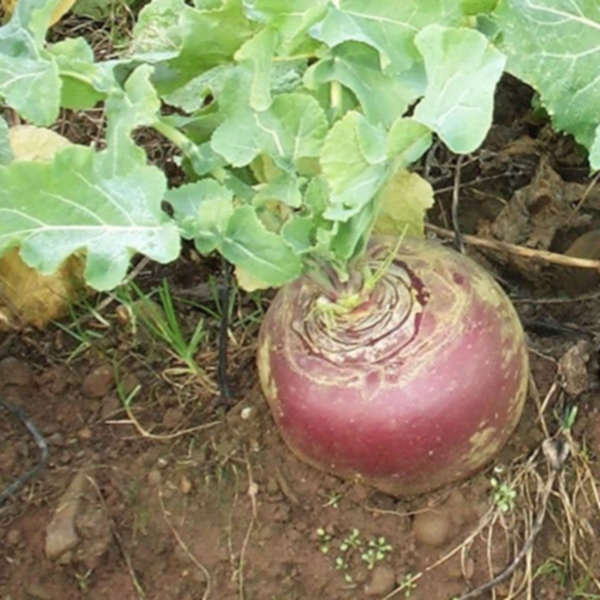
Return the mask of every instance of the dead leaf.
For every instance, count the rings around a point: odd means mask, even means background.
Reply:
[[[30,325],[42,328],[50,321],[61,317],[68,313],[69,306],[84,288],[84,281],[83,277],[84,263],[82,256],[75,255],[67,259],[55,273],[49,276],[43,275],[25,264],[20,256],[17,248],[10,250],[0,258],[0,330],[17,329]],[[15,160],[50,161],[55,153],[71,143],[67,139],[52,131],[28,125],[15,126],[9,130],[9,139]]]
[[[480,224],[479,235],[488,235],[502,241],[535,249],[549,250],[559,230],[581,227],[589,222],[590,216],[575,213],[574,209],[585,190],[585,185],[565,181],[553,170],[546,158],[542,158],[531,183],[517,190],[508,203],[491,224]],[[502,259],[526,278],[532,281],[538,281],[545,266],[526,257],[513,254]]]
[[[76,0],[62,0],[54,10],[50,21],[49,26],[53,25],[61,19],[72,7],[75,4]],[[14,11],[17,4],[18,0],[0,0],[0,5],[6,17],[10,17]]]
[[[270,285],[261,280],[256,278],[251,274],[249,272],[237,266],[235,268],[235,274],[237,281],[241,288],[248,292],[255,291],[261,289],[266,289],[270,287]]]
[[[57,133],[51,130],[30,125],[19,125],[9,129],[9,140],[15,160],[24,161],[50,161],[57,151],[67,146],[71,145],[71,142]]]
[[[418,174],[401,169],[396,172],[379,193],[378,198],[380,205],[379,213],[374,226],[374,233],[397,236],[404,234],[420,238],[424,237],[424,217],[426,212],[433,204],[433,190],[430,184]]]

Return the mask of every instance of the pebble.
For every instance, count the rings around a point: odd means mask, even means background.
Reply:
[[[93,434],[92,433],[91,429],[88,427],[84,427],[78,431],[78,436],[80,440],[86,441],[91,439]]]
[[[115,417],[118,412],[122,409],[122,405],[120,400],[116,394],[110,394],[102,397],[102,404],[101,415],[103,420]]]
[[[32,370],[26,362],[11,356],[10,356],[0,360],[0,385],[5,385],[10,384],[20,386],[26,386],[31,384],[35,378]]]
[[[133,392],[137,387],[141,385],[139,378],[133,373],[127,373],[122,379],[120,383],[123,393],[127,396]]]
[[[54,433],[47,438],[48,443],[52,445],[53,446],[64,446],[65,444],[65,437],[60,431],[56,431],[58,432]]]
[[[178,408],[170,408],[166,410],[164,414],[162,419],[162,423],[166,428],[171,429],[175,428],[183,419],[183,413],[182,409],[177,407]]]
[[[433,511],[428,511],[416,515],[413,524],[413,532],[417,541],[423,544],[431,546],[441,546],[447,540],[450,530],[450,523],[448,518],[445,514]]]
[[[82,385],[82,391],[84,395],[94,398],[100,398],[106,395],[112,388],[114,384],[114,372],[112,366],[108,365],[100,365],[91,370],[84,379]]]
[[[88,483],[84,472],[80,471],[74,478],[66,491],[58,501],[55,513],[47,528],[45,550],[46,556],[51,560],[56,560],[67,551],[72,549],[78,544],[80,539],[76,528],[75,521],[81,505],[81,500]]]
[[[147,478],[148,484],[152,486],[159,486],[162,480],[162,476],[160,471],[156,469],[154,469],[148,472]]]
[[[184,475],[182,475],[179,483],[179,487],[180,491],[184,494],[188,494],[192,488],[192,484],[190,480]]]
[[[11,528],[8,532],[6,536],[6,542],[8,546],[13,546],[17,545],[20,541],[22,537],[20,530],[15,528]]]
[[[379,596],[387,594],[394,588],[396,579],[393,569],[386,565],[378,565],[373,570],[371,580],[365,586],[365,594],[368,596]]]

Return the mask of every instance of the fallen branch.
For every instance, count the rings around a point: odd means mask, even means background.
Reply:
[[[468,234],[462,234],[463,240],[472,245],[491,249],[501,251],[568,267],[572,267],[593,269],[600,272],[600,260],[574,257],[548,251],[530,248],[492,239],[484,238]],[[447,229],[430,224],[425,224],[426,229],[443,238],[451,239],[455,239],[455,233]]]

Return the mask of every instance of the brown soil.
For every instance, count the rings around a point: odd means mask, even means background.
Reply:
[[[538,494],[548,477],[547,463],[539,450],[542,440],[557,431],[570,406],[579,408],[569,439],[573,451],[548,502],[548,515],[528,557],[495,591],[496,597],[548,599],[599,598],[600,559],[593,532],[600,530],[598,486],[600,479],[600,408],[597,389],[600,299],[557,302],[569,281],[563,270],[473,249],[469,252],[494,272],[515,300],[529,336],[532,378],[527,406],[516,433],[493,465],[469,480],[423,496],[399,499],[319,472],[297,460],[283,445],[259,390],[253,361],[257,324],[251,317],[257,306],[248,295],[237,298],[229,354],[234,401],[230,410],[219,403],[215,380],[219,321],[206,316],[208,336],[195,360],[206,370],[205,378],[184,373],[161,345],[140,327],[135,331],[114,303],[102,311],[103,321],[63,322],[79,339],[54,326],[0,337],[0,394],[3,399],[24,409],[48,441],[50,456],[47,468],[0,507],[0,600],[138,600],[322,600],[410,598],[414,600],[450,600],[481,584],[506,567],[525,542],[540,507]],[[497,121],[483,149],[462,165],[461,216],[465,231],[485,235],[492,229],[514,232],[520,244],[538,228],[554,226],[550,249],[562,252],[579,232],[600,224],[600,204],[592,197],[578,209],[585,222],[573,228],[556,211],[542,212],[555,201],[551,190],[529,210],[525,234],[500,211],[511,206],[515,191],[531,183],[544,160],[563,184],[588,186],[586,163],[570,140],[553,135],[529,113],[529,90],[506,80],[499,93]],[[37,462],[39,450],[20,421],[0,408],[0,491]],[[149,290],[164,274],[169,278],[184,327],[190,332],[202,312],[181,300],[210,273],[218,277],[219,263],[206,262],[198,270],[188,256],[176,266],[142,275],[138,283]],[[438,147],[421,169],[439,191],[436,222],[445,225],[457,159]],[[369,543],[382,548],[380,560],[369,561]],[[130,415],[121,398],[134,392]]]

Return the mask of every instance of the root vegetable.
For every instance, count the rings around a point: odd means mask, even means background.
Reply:
[[[483,467],[501,448],[517,424],[525,400],[528,374],[528,356],[522,327],[509,298],[485,270],[470,259],[434,242],[405,239],[370,295],[350,312],[334,313],[323,310],[323,290],[305,276],[279,290],[262,324],[259,340],[258,365],[262,388],[282,435],[289,447],[302,459],[316,467],[342,477],[362,481],[394,495],[418,494],[466,477]],[[396,241],[381,237],[372,243],[366,255],[372,269],[388,259]]]

